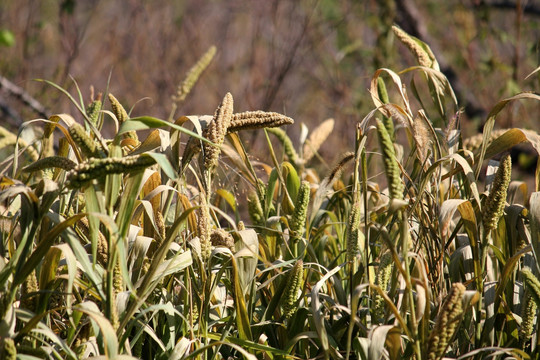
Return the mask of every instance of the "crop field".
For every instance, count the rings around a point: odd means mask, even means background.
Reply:
[[[307,125],[296,120],[293,113],[236,108],[234,91],[221,93],[218,103],[205,102],[207,115],[190,115],[184,111],[198,85],[210,72],[220,46],[211,46],[200,54],[173,93],[170,106],[160,114],[132,115],[134,105],[119,101],[124,95],[111,92],[114,80],[87,98],[74,78],[67,87],[46,79],[40,84],[70,102],[70,110],[26,121],[16,130],[0,125],[0,360],[61,359],[444,359],[540,359],[538,308],[540,304],[540,135],[532,129],[499,126],[507,108],[523,103],[536,110],[540,95],[521,91],[501,99],[487,112],[481,132],[467,137],[462,130],[463,111],[451,82],[443,72],[433,48],[396,25],[390,26],[394,49],[406,49],[411,62],[404,69],[382,64],[372,75],[362,95],[371,105],[347,128],[348,135],[336,139],[337,119],[331,118]],[[337,154],[326,160],[321,149],[329,142],[341,144]],[[528,176],[516,175],[516,164],[534,169]],[[255,156],[251,148],[255,136],[259,155]],[[528,75],[537,77],[540,67]]]

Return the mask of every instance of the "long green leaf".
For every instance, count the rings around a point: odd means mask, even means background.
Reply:
[[[122,123],[118,132],[117,136],[130,131],[144,130],[149,129],[164,127],[170,127],[193,137],[199,140],[206,142],[211,145],[215,145],[211,141],[183,127],[170,122],[153,117],[149,116],[133,117]]]
[[[324,352],[325,358],[328,358],[330,351],[328,335],[325,327],[323,314],[322,307],[320,300],[320,294],[321,289],[325,284],[332,276],[340,271],[347,263],[343,263],[330,271],[320,280],[316,284],[313,288],[311,294],[311,307],[313,319],[316,329],[320,341]]]
[[[234,294],[236,314],[236,320],[238,328],[240,339],[247,340],[252,340],[251,326],[250,323],[244,297],[244,292],[243,292],[239,275],[239,271],[237,262],[234,256],[230,258],[232,259],[233,270]]]

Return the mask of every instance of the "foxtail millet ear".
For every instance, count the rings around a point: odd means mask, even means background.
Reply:
[[[271,128],[293,124],[294,120],[291,118],[276,112],[254,111],[245,111],[247,112],[235,113],[227,130],[228,133],[230,133],[242,130],[248,130],[266,128]]]
[[[288,159],[291,163],[296,164],[299,162],[299,157],[290,138],[285,131],[279,128],[268,128],[267,131],[272,134],[276,136],[276,137],[282,145],[285,153],[287,155]]]
[[[213,171],[217,165],[220,153],[221,153],[221,146],[223,143],[232,119],[234,102],[231,93],[227,93],[216,111],[212,120],[203,133],[203,136],[216,145],[211,145],[207,143],[203,143],[203,153],[205,170],[209,172]]]
[[[211,62],[215,55],[217,50],[215,46],[211,46],[193,66],[189,70],[186,75],[185,79],[178,85],[177,89],[176,94],[172,96],[172,100],[176,103],[182,103],[190,92],[198,80],[201,75]]]
[[[307,163],[308,161],[312,159],[315,154],[333,131],[335,122],[331,117],[323,122],[312,131],[309,137],[304,144],[302,154],[303,161]]]
[[[392,26],[392,29],[395,35],[411,52],[413,54],[420,65],[426,67],[432,67],[433,63],[432,54],[429,54],[415,39],[400,28],[396,26]]]
[[[377,119],[376,122],[376,126],[385,169],[388,185],[389,195],[391,199],[403,199],[404,185],[401,179],[401,172],[395,156],[395,152],[393,143],[384,125],[381,120]]]
[[[298,300],[298,294],[301,289],[303,285],[303,260],[298,260],[290,271],[287,275],[287,280],[284,291],[282,299],[283,309],[283,315],[287,320],[293,315],[296,309],[296,305]]]
[[[92,139],[88,133],[83,126],[77,123],[73,123],[69,128],[69,133],[72,139],[77,145],[82,154],[87,158],[103,158],[106,156],[106,152],[98,142]]]
[[[107,158],[101,159],[91,158],[87,161],[78,165],[68,172],[66,184],[70,188],[79,188],[84,186],[93,180],[108,174],[115,174],[137,172],[155,164],[156,162],[151,156],[143,154],[141,155],[128,156],[121,158]]]
[[[460,283],[454,283],[440,310],[430,337],[428,341],[427,352],[429,360],[437,360],[442,358],[446,352],[446,350],[456,331],[463,315],[463,296],[466,289],[464,285]]]
[[[77,164],[71,160],[65,157],[61,156],[51,156],[49,157],[43,158],[39,160],[28,165],[21,170],[24,172],[30,172],[48,169],[53,168],[59,168],[67,171],[71,170],[76,167]]]
[[[291,240],[291,244],[292,243],[298,242],[302,237],[305,231],[306,221],[307,217],[307,213],[310,197],[310,185],[308,181],[303,181],[300,187],[297,197],[293,214],[292,214],[290,223],[289,224]]]
[[[507,154],[501,159],[499,167],[495,175],[491,189],[484,206],[483,211],[483,222],[484,228],[488,231],[496,228],[500,218],[503,216],[505,204],[506,204],[507,192],[511,179],[512,165],[510,156]]]

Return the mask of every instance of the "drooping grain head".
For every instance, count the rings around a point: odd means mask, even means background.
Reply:
[[[160,210],[156,210],[155,213],[155,221],[158,235],[159,239],[159,242],[163,241],[166,237],[166,226],[164,218],[162,213]]]
[[[108,96],[111,107],[113,113],[116,117],[119,123],[121,124],[129,119],[129,115],[125,109],[118,100],[112,93],[109,93]]]
[[[20,137],[18,139],[17,135],[12,133],[8,130],[0,126],[0,149],[18,144],[20,150],[22,147],[27,149],[25,153],[31,161],[38,161],[39,155],[34,146],[30,146],[27,142]]]
[[[59,168],[67,171],[71,170],[76,167],[77,164],[71,160],[65,157],[59,156],[51,156],[39,160],[30,164],[22,169],[23,172],[31,172],[53,168]]]
[[[113,174],[130,173],[140,171],[150,166],[154,165],[157,162],[150,156],[143,154],[141,155],[127,156],[123,158],[109,158],[99,159],[91,158],[87,161],[78,165],[67,174],[66,185],[70,188],[80,188],[89,184],[92,180],[100,178],[108,174]]]
[[[336,180],[340,178],[343,171],[348,162],[354,159],[355,155],[353,152],[347,152],[342,155],[340,159],[331,171],[327,177],[327,180],[328,186],[332,186],[332,185]]]
[[[426,67],[432,67],[433,61],[428,52],[418,43],[416,39],[408,34],[397,26],[393,26],[392,29],[395,35],[411,52],[413,54],[420,65]]]
[[[293,119],[284,115],[275,112],[255,111],[246,111],[248,112],[237,113],[233,114],[232,120],[227,130],[230,133],[242,130],[248,130],[266,128],[271,128],[289,125],[294,123]]]
[[[295,164],[299,164],[299,158],[291,140],[284,130],[277,128],[270,128],[266,130],[274,135],[275,135],[282,145],[285,153],[291,163]]]
[[[420,116],[418,116],[413,123],[413,136],[415,140],[417,147],[418,158],[422,164],[426,163],[427,158],[430,144],[431,140],[430,132],[428,126]],[[428,163],[425,165],[429,165]]]
[[[238,231],[242,231],[246,229],[245,225],[243,221],[239,221],[237,225],[237,229]]]
[[[90,337],[91,333],[91,324],[87,323],[89,324],[86,324],[81,327],[74,343],[74,346],[76,354],[79,358],[82,358],[87,348],[87,343]]]
[[[530,268],[526,267],[521,270],[521,274],[523,278],[524,285],[528,290],[534,302],[538,305],[540,304],[540,281],[534,274]]]
[[[334,119],[331,118],[326,120],[322,123],[315,129],[311,133],[309,137],[306,141],[303,147],[303,159],[305,163],[312,159],[315,154],[333,131],[335,122]]]
[[[119,260],[117,260],[113,270],[113,286],[115,295],[117,295],[121,292],[124,291],[124,282],[122,273]]]
[[[211,46],[203,55],[197,62],[187,73],[185,78],[179,85],[176,93],[171,99],[176,103],[182,103],[191,91],[193,87],[196,83],[201,75],[208,66],[214,57],[217,50],[215,46]]]
[[[98,263],[105,267],[107,266],[108,262],[108,242],[104,235],[103,235],[101,231],[98,231],[97,256]],[[87,218],[83,217],[76,224],[77,228],[85,237],[90,238],[90,231],[89,222]]]

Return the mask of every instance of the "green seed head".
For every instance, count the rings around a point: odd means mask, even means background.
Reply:
[[[150,156],[142,154],[142,155],[127,156],[123,158],[109,158],[99,159],[91,158],[87,161],[78,165],[67,174],[67,186],[70,188],[80,188],[89,184],[92,180],[100,178],[108,174],[116,174],[137,172],[155,164],[155,160]]]
[[[9,360],[16,360],[17,356],[17,352],[14,340],[11,338],[7,338],[7,337],[3,339],[3,351],[0,352],[0,356],[2,359]]]
[[[99,124],[98,123],[99,119],[100,111],[102,107],[102,101],[98,99],[93,101],[87,106],[86,111],[88,118],[92,124],[98,128],[99,128]]]
[[[255,225],[261,226],[264,225],[264,216],[262,207],[258,196],[255,191],[251,191],[248,195],[248,212],[253,223]]]
[[[201,256],[204,263],[207,262],[211,255],[211,241],[210,237],[211,231],[211,221],[210,216],[209,209],[204,200],[197,212],[197,222],[200,242],[201,250]]]
[[[71,170],[76,167],[76,163],[69,159],[65,157],[59,156],[50,156],[52,157],[47,157],[39,160],[29,165],[22,169],[22,171],[27,172],[31,172],[53,168],[60,168],[67,171]]]
[[[113,94],[109,93],[108,97],[111,104],[111,108],[113,113],[116,117],[119,123],[121,124],[129,119],[129,115],[125,109]],[[130,131],[124,134],[124,138],[128,138],[133,139],[137,143],[139,142],[138,137],[135,131]]]
[[[347,245],[347,260],[351,261],[355,259],[359,252],[359,236],[360,228],[359,230],[360,220],[360,204],[356,202],[352,206],[351,212],[349,216],[348,226]]]
[[[283,303],[283,314],[286,319],[290,318],[296,310],[297,305],[298,295],[303,285],[303,260],[298,260],[290,271],[289,271],[285,288],[282,299]]]
[[[71,137],[76,144],[83,155],[88,158],[96,157],[97,158],[105,158],[105,153],[100,144],[93,140],[83,127],[79,123],[74,123],[69,129],[69,133]]]
[[[460,283],[454,283],[442,306],[429,339],[427,351],[429,360],[433,360],[440,359],[446,352],[446,350],[455,333],[463,315],[463,296],[466,289],[464,285]]]
[[[376,276],[375,282],[382,290],[386,292],[390,281],[392,272],[393,266],[392,256],[390,252],[386,252],[385,254],[381,256],[378,269]],[[375,300],[374,312],[377,319],[382,319],[385,314],[385,302],[383,297],[377,292]]]
[[[306,223],[307,213],[310,197],[310,185],[308,181],[303,181],[300,188],[295,205],[295,208],[290,221],[291,241],[293,243],[301,239],[305,230]]]
[[[281,143],[283,145],[284,151],[288,158],[291,163],[296,164],[299,162],[299,158],[291,140],[284,130],[277,128],[268,128],[267,131],[272,134],[276,136],[276,137]]]
[[[491,230],[496,228],[500,218],[503,216],[506,202],[507,192],[511,178],[512,165],[510,156],[506,155],[501,161],[498,169],[496,173],[490,193],[486,201],[483,211],[483,222],[486,230]]]
[[[532,336],[534,328],[534,321],[536,317],[537,308],[537,304],[529,292],[526,293],[524,304],[523,302],[522,307],[522,323],[519,332],[519,337],[522,343],[527,342]]]
[[[28,277],[26,278],[21,287],[21,303],[22,307],[31,311],[35,311],[37,306],[37,298],[36,294],[39,290],[37,277],[35,271],[32,271]]]
[[[116,295],[124,290],[124,285],[123,276],[121,270],[120,263],[121,262],[117,261],[114,268],[113,279],[113,285],[114,291]]]
[[[521,274],[523,278],[523,281],[525,286],[529,292],[533,300],[537,305],[540,304],[540,282],[531,270],[530,268],[526,267],[521,270]]]
[[[112,111],[115,116],[120,124],[128,120],[129,116],[126,110],[125,109],[118,100],[112,93],[109,93],[108,96],[111,106]]]
[[[389,194],[391,199],[403,199],[404,186],[400,176],[400,169],[395,156],[394,145],[383,123],[377,118],[376,124],[380,147],[382,152],[383,160],[388,184]]]

